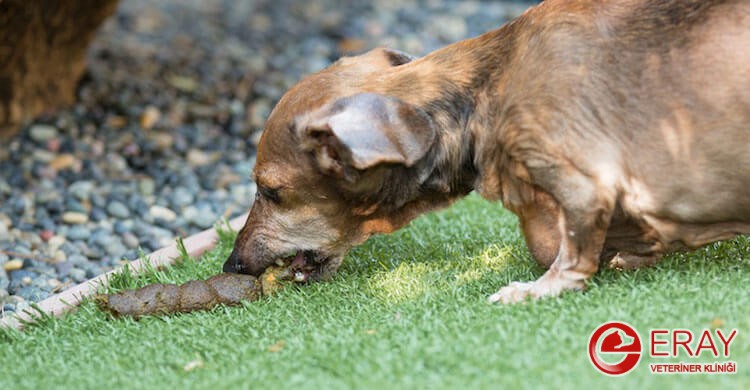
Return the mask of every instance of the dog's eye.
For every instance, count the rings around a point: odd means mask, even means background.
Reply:
[[[275,189],[262,186],[258,186],[258,193],[264,198],[271,201],[272,202],[277,204],[281,202],[281,200],[278,189]]]

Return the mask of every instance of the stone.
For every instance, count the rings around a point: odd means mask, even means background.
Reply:
[[[107,206],[107,211],[111,216],[122,219],[128,218],[130,215],[130,211],[126,205],[118,201],[111,201]]]
[[[22,269],[23,267],[23,261],[19,259],[13,259],[9,261],[7,261],[4,265],[3,263],[3,268],[6,272],[10,272]]]
[[[47,242],[54,236],[54,232],[50,230],[43,230],[39,232],[39,237],[40,237],[42,241]]]
[[[156,219],[161,219],[168,222],[173,221],[176,217],[176,213],[170,209],[162,206],[155,205],[150,207],[149,213],[152,217]]]
[[[117,234],[124,234],[133,230],[134,224],[133,220],[129,219],[124,219],[126,220],[119,220],[114,223],[113,227],[113,231]]]
[[[217,156],[214,154],[210,154],[203,151],[199,149],[190,149],[187,153],[186,159],[188,163],[192,166],[202,166],[210,164],[217,160]]]
[[[84,240],[88,239],[91,234],[89,229],[81,225],[75,225],[68,229],[66,237],[72,240]]]
[[[194,198],[193,193],[187,189],[183,187],[176,187],[173,192],[171,196],[171,200],[173,205],[177,207],[181,208],[194,202]]]
[[[88,181],[76,181],[70,185],[67,189],[68,194],[72,196],[81,201],[89,199],[90,195],[93,190],[94,186],[92,182]]]
[[[60,154],[53,159],[49,162],[48,167],[56,171],[71,169],[75,168],[80,162],[74,155],[70,154]]]
[[[3,213],[0,213],[0,225],[9,229],[12,225],[12,221],[10,217]]]
[[[17,295],[21,296],[28,301],[37,302],[42,300],[46,298],[50,295],[49,293],[44,291],[37,287],[33,286],[26,286],[21,288],[17,291]]]
[[[69,272],[69,277],[74,281],[78,283],[80,283],[86,280],[87,280],[86,273],[87,272],[79,268],[72,268]]]
[[[60,250],[56,250],[53,254],[52,259],[54,263],[64,262],[67,258],[67,254],[64,251]]]
[[[149,178],[144,178],[146,179],[141,179],[138,183],[138,188],[141,193],[145,196],[149,196],[153,194],[155,190],[155,183],[153,179]]]
[[[122,241],[125,246],[131,249],[136,249],[139,245],[139,241],[137,237],[133,234],[129,232],[122,234]]]
[[[88,215],[81,212],[69,211],[62,214],[62,221],[67,224],[82,224],[88,222]]]
[[[142,128],[147,129],[151,129],[159,120],[161,116],[161,113],[157,107],[152,106],[148,105],[144,110],[140,118],[140,124]]]
[[[56,235],[52,237],[51,237],[47,243],[48,247],[50,251],[55,251],[59,249],[66,241],[66,238],[60,235]]]
[[[57,137],[59,133],[57,129],[53,126],[44,124],[34,124],[29,130],[29,135],[31,139],[35,141],[40,143],[48,141],[53,138]]]

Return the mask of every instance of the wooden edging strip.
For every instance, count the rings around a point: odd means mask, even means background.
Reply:
[[[59,316],[77,306],[85,299],[97,292],[100,287],[107,286],[108,278],[111,274],[121,272],[124,265],[108,272],[69,288],[36,304],[39,312],[31,308],[8,315],[0,320],[0,327],[14,327],[21,330],[25,324],[33,322],[43,315]],[[172,264],[181,256],[176,242],[170,245],[155,251],[145,256],[144,260],[137,260],[127,264],[131,272],[138,273],[143,271],[148,263],[155,268],[162,268]],[[188,254],[192,257],[198,257],[215,245],[218,238],[215,229],[211,228],[186,238],[182,241]],[[245,222],[247,214],[229,220],[229,227],[234,230],[239,230]]]

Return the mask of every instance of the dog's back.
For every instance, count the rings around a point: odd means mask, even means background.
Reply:
[[[515,92],[508,100],[528,111],[524,117],[561,125],[539,127],[577,165],[618,189],[621,194],[621,206],[632,215],[643,215],[666,223],[709,224],[731,221],[750,221],[750,1],[651,1],[578,2],[550,2],[524,16],[531,20],[519,22],[539,27],[524,29],[530,43],[518,59],[508,83],[524,83],[524,88],[506,88]],[[575,7],[575,12],[565,12],[565,7]]]

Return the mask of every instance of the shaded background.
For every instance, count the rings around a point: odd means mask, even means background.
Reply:
[[[490,30],[523,12],[532,3],[523,1],[336,1],[122,0],[115,15],[107,21],[88,50],[88,68],[77,90],[77,104],[68,109],[42,115],[0,148],[0,311],[11,312],[139,256],[171,243],[175,239],[213,226],[222,217],[230,218],[248,210],[256,189],[250,178],[257,140],[267,115],[279,97],[303,75],[322,69],[340,56],[359,53],[381,45],[421,55],[445,45]]]

